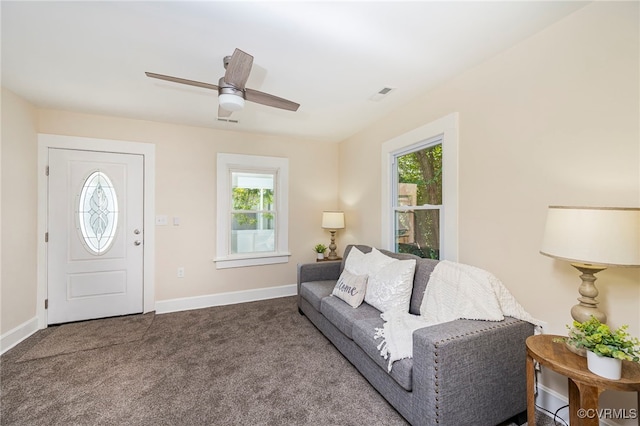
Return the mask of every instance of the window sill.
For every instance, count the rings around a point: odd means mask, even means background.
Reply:
[[[282,253],[271,253],[261,254],[239,255],[234,255],[215,258],[214,261],[216,264],[216,269],[225,269],[230,268],[254,266],[275,264],[288,262],[291,255],[291,253],[286,252]]]

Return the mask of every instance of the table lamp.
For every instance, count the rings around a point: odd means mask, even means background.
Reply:
[[[322,218],[322,228],[330,230],[331,236],[331,242],[329,246],[330,251],[327,260],[335,260],[339,258],[336,252],[335,236],[337,229],[342,229],[345,227],[344,222],[344,213],[341,211],[324,211]]]
[[[640,266],[640,208],[579,207],[549,206],[542,245],[540,253],[557,259],[570,262],[572,266],[580,271],[582,282],[579,288],[579,303],[571,308],[572,319],[582,323],[594,316],[602,323],[606,323],[606,315],[598,309],[596,299],[598,291],[595,285],[595,274],[611,266],[623,267]]]

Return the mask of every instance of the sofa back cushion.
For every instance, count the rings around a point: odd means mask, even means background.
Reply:
[[[416,263],[413,286],[410,304],[409,313],[416,315],[420,315],[420,308],[429,278],[438,261],[436,260],[421,258],[412,254],[400,253],[396,253],[385,250],[379,250],[386,255],[401,260],[416,259]],[[352,247],[356,247],[365,254],[370,252],[372,248],[366,245],[348,245],[345,249],[341,266],[341,272],[344,268],[345,262]]]

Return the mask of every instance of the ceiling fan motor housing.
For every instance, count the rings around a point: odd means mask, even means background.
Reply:
[[[244,92],[241,90],[236,88],[225,82],[223,78],[220,78],[218,91],[219,93],[219,106],[227,111],[231,111],[232,112],[242,110],[245,102],[244,97]]]

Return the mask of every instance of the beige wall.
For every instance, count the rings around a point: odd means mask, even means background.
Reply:
[[[320,227],[321,211],[337,207],[337,147],[298,139],[209,129],[48,110],[40,110],[38,117],[38,128],[41,133],[46,133],[154,143],[156,147],[156,213],[170,216],[169,226],[156,226],[156,301],[292,284],[296,283],[296,263],[314,260],[312,249],[317,242],[329,239]],[[214,262],[216,234],[216,156],[218,152],[274,156],[290,158],[289,207],[289,242],[292,255],[289,262],[285,264],[216,270]],[[178,279],[175,272],[179,266],[185,267],[185,278]],[[180,226],[171,226],[173,216],[180,218]]]
[[[596,2],[481,65],[453,79],[341,144],[340,151],[340,201],[350,220],[348,240],[380,244],[380,178],[381,143],[452,112],[459,112],[459,237],[460,261],[488,269],[497,275],[532,315],[550,324],[548,332],[563,334],[570,319],[569,308],[577,302],[578,272],[567,264],[539,254],[547,206],[552,204],[571,205],[640,206],[639,3]],[[612,269],[598,273],[601,305],[612,325],[629,324],[633,335],[640,335],[640,268]],[[565,394],[566,381],[550,384]]]
[[[337,208],[337,146],[291,138],[234,132],[50,110],[38,110],[13,94],[3,91],[2,132],[2,233],[2,334],[35,316],[37,243],[35,230],[37,207],[37,133],[44,133],[154,143],[156,147],[156,213],[180,218],[180,226],[156,226],[156,301],[294,284],[296,283],[296,263],[314,261],[313,246],[319,242],[328,242],[330,236],[320,228],[322,210]],[[289,210],[289,243],[292,256],[287,264],[216,270],[213,260],[215,255],[216,157],[217,152],[240,153],[286,157],[290,159]],[[185,268],[185,278],[178,279],[175,272],[180,265]]]
[[[0,326],[0,335],[32,319],[36,311],[36,290],[37,270],[36,266],[37,234],[36,206],[37,202],[37,137],[35,128],[36,118],[36,109],[31,105],[8,90],[2,89],[1,173],[2,195],[1,230],[1,278],[0,297],[1,301]]]

